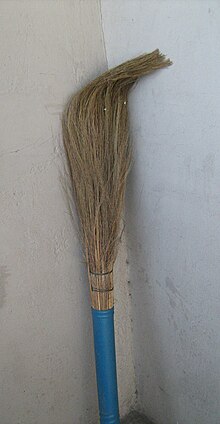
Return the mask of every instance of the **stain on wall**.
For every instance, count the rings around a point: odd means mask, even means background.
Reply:
[[[6,302],[7,288],[8,281],[10,274],[6,266],[2,265],[0,267],[0,308],[2,308]]]

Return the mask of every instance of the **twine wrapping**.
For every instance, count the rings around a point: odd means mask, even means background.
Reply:
[[[103,273],[98,273],[89,271],[89,279],[90,287],[91,303],[93,308],[99,310],[106,310],[111,309],[114,305],[114,295],[113,274],[113,270]]]

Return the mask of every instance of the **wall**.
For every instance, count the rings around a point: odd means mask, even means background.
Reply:
[[[1,136],[0,157],[0,317],[0,378],[1,384],[0,407],[0,424],[88,424],[97,422],[97,405],[88,285],[85,270],[76,231],[73,227],[61,181],[63,155],[60,124],[60,115],[69,95],[98,74],[107,68],[103,43],[99,4],[96,0],[88,1],[24,0],[0,0],[0,28],[1,34],[0,57],[0,102],[1,108],[0,131]],[[116,287],[116,303],[118,368],[120,392],[120,401],[122,414],[126,413],[134,399],[134,373],[131,353],[126,346],[131,344],[130,323],[127,304],[122,298],[127,299],[125,252],[122,248],[119,264],[122,271],[118,278],[121,285]]]
[[[219,312],[220,292],[219,278],[220,272],[220,255],[219,251],[220,229],[219,195],[220,179],[220,151],[219,147],[220,131],[219,117],[220,103],[220,32],[220,10],[218,1],[180,0],[127,0],[102,1],[102,16],[109,67],[126,59],[158,47],[172,58],[174,66],[142,80],[135,89],[130,98],[131,130],[134,141],[134,162],[128,185],[126,229],[130,260],[130,279],[135,361],[139,407],[159,424],[218,424],[220,420],[220,316]]]

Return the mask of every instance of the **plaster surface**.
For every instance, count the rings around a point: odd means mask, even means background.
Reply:
[[[220,184],[220,150],[219,146],[220,132],[219,114],[220,106],[220,35],[219,31],[220,19],[219,1],[179,0],[146,0],[114,1],[102,0],[102,16],[108,62],[109,66],[114,66],[122,61],[158,47],[175,62],[172,67],[141,80],[130,97],[131,131],[134,144],[134,161],[128,184],[126,216],[126,233],[129,252],[130,272],[130,287],[132,310],[135,366],[139,408],[159,424],[219,424],[220,420],[220,286],[219,282],[220,268],[220,252],[219,248],[220,232],[219,188]]]
[[[60,119],[63,108],[70,95],[107,68],[101,25],[99,2],[95,0],[90,1],[50,0],[12,1],[0,0],[0,7],[0,76],[0,240],[0,403],[0,424],[97,424],[97,404],[89,294],[86,272],[76,228],[72,221],[62,184],[64,156],[62,147]],[[117,267],[120,271],[115,273],[116,287],[116,328],[121,414],[127,413],[134,399],[134,370],[130,348],[131,338],[129,311],[127,304],[126,254],[122,247]]]

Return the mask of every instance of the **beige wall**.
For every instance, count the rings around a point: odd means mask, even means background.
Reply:
[[[60,114],[69,95],[107,67],[103,44],[99,2],[95,0],[88,1],[50,0],[12,1],[0,0],[0,108],[0,273],[0,424],[73,424],[97,423],[97,406],[88,286],[77,234],[73,227],[59,178],[63,155],[61,139]],[[127,300],[126,255],[122,248],[117,281],[116,295],[117,347],[121,410],[124,415],[134,400],[134,377],[130,344],[130,321]]]

